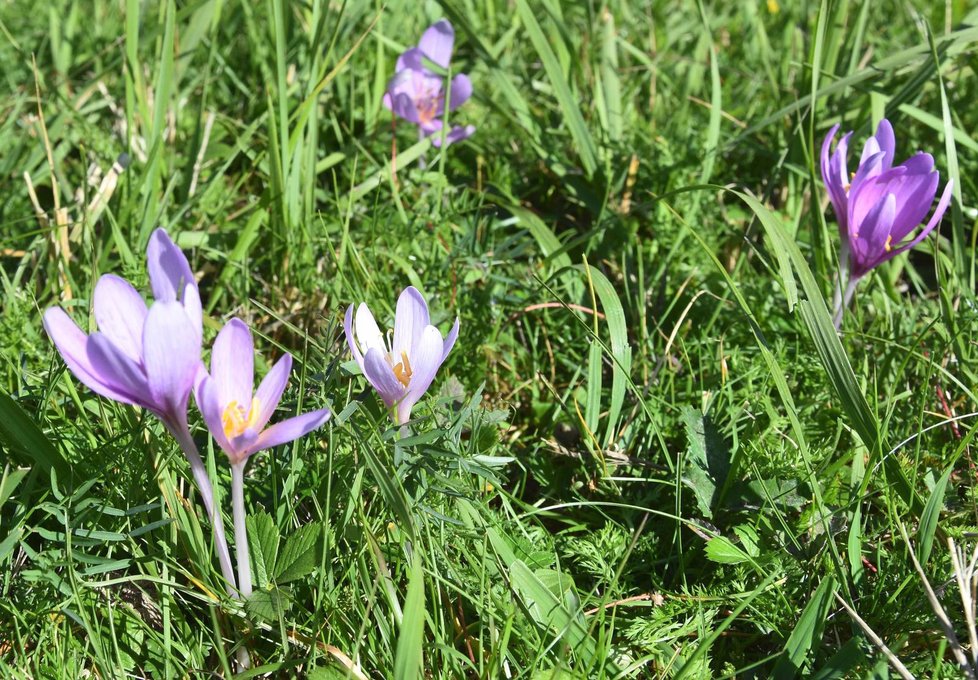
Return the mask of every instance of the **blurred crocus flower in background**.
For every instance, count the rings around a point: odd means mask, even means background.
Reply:
[[[847,275],[845,293],[841,294],[841,284],[837,292],[835,324],[839,327],[844,309],[848,306],[858,281],[874,268],[918,244],[939,224],[949,204],[952,193],[952,181],[948,183],[928,223],[913,236],[913,232],[926,217],[937,193],[939,174],[934,168],[934,159],[929,153],[919,152],[900,165],[893,165],[895,156],[895,138],[891,124],[884,118],[879,124],[875,135],[866,140],[856,171],[850,175],[847,166],[848,145],[852,132],[847,133],[832,150],[839,125],[834,126],[824,140],[821,152],[821,173],[838,221],[841,240],[841,264]]]
[[[448,110],[453,111],[472,95],[472,84],[466,74],[456,74],[450,82],[450,93],[446,91],[446,78],[434,72],[424,65],[424,58],[444,69],[449,68],[454,42],[454,30],[450,23],[443,19],[430,26],[423,34],[418,46],[410,48],[400,55],[397,61],[395,74],[390,81],[383,99],[384,106],[399,117],[418,125],[422,138],[430,135],[435,146],[441,146],[443,121],[447,96]],[[475,126],[454,126],[445,136],[445,143],[449,144],[467,138],[475,132]]]
[[[149,277],[156,301],[149,307],[130,282],[111,274],[103,275],[96,284],[93,297],[93,311],[98,330],[88,335],[59,307],[51,307],[44,313],[44,327],[71,371],[83,384],[104,397],[147,409],[159,418],[186,454],[209,516],[213,523],[218,553],[224,575],[232,588],[235,584],[221,519],[217,516],[211,484],[188,427],[187,416],[188,401],[197,373],[201,369],[202,311],[198,288],[186,257],[161,228],[151,235],[147,251]]]
[[[362,303],[354,310],[353,304],[348,308],[345,318],[345,334],[353,356],[367,379],[391,411],[396,424],[403,425],[410,419],[412,408],[427,390],[455,343],[459,329],[458,317],[444,340],[440,331],[431,324],[427,304],[420,292],[412,286],[402,291],[397,303],[392,338],[385,338],[366,304]]]
[[[251,331],[240,319],[232,319],[220,331],[213,345],[210,373],[200,372],[195,390],[195,399],[211,434],[230,459],[232,472],[232,496],[239,588],[245,597],[252,595],[252,589],[243,490],[243,472],[249,456],[255,452],[292,441],[323,425],[331,415],[329,409],[320,409],[282,421],[266,429],[266,425],[282,398],[292,366],[292,357],[288,354],[282,355],[254,392],[254,349]]]

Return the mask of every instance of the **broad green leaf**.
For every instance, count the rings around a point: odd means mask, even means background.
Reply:
[[[275,572],[275,568],[279,546],[279,534],[271,516],[265,512],[252,513],[247,518],[247,528],[256,583],[259,588],[263,587],[271,581],[271,577]]]
[[[700,511],[708,518],[712,517],[712,510],[717,490],[725,481],[729,470],[730,458],[729,453],[719,435],[706,416],[696,409],[687,405],[681,410],[681,418],[684,424],[687,438],[687,464],[684,476],[686,482],[692,488]]]
[[[931,553],[938,526],[940,515],[943,508],[947,485],[954,468],[952,463],[936,483],[920,517],[917,535],[917,556],[921,565],[925,565]]]
[[[850,572],[853,584],[857,586],[861,583],[864,576],[864,566],[862,560],[862,540],[861,536],[862,526],[861,508],[858,504],[852,516],[847,542],[847,550]]]
[[[708,541],[705,548],[705,554],[711,561],[723,564],[737,564],[750,561],[750,556],[724,536],[716,536]]]
[[[585,171],[588,176],[593,176],[597,169],[597,152],[579,107],[579,100],[572,92],[565,78],[556,55],[547,40],[527,0],[516,0],[516,9],[525,27],[529,38],[540,58],[552,86]]]
[[[27,468],[10,468],[8,465],[4,470],[2,478],[0,481],[0,510],[3,506],[13,493],[30,470]]]
[[[0,389],[0,441],[10,454],[15,454],[20,461],[40,466],[45,472],[54,468],[60,477],[67,478],[70,473],[70,466],[59,451],[17,403],[5,392]]]
[[[405,493],[399,482],[397,477],[387,464],[377,456],[373,447],[367,445],[364,449],[364,459],[385,502],[399,522],[399,529],[405,533],[410,540],[414,541],[414,523]]]
[[[245,601],[245,609],[251,618],[273,623],[279,621],[285,615],[288,608],[288,598],[277,588],[261,589],[254,591],[250,597]]]
[[[773,676],[777,680],[787,680],[798,675],[810,650],[819,642],[835,591],[835,581],[831,576],[823,579],[803,611],[785,646],[784,652],[775,667]]]
[[[597,647],[595,641],[589,634],[586,623],[579,612],[566,609],[564,604],[544,582],[521,560],[517,559],[509,565],[510,580],[521,601],[536,622],[554,634],[562,636],[578,657],[592,663],[597,662]],[[609,659],[606,664],[611,668],[611,663]]]
[[[321,535],[321,525],[315,521],[301,527],[290,535],[281,550],[275,563],[275,582],[281,584],[304,577],[313,571],[319,563],[317,552]]]
[[[613,14],[606,9],[602,13],[599,20],[603,23],[602,32],[601,59],[599,72],[600,76],[600,85],[602,120],[609,140],[613,142],[619,141],[622,135],[623,127],[623,106],[619,73],[619,64],[617,48],[617,33]]]
[[[626,318],[617,290],[600,270],[590,265],[581,265],[588,267],[585,271],[604,312],[610,340],[612,375],[611,396],[605,416],[606,424],[603,445],[607,447],[613,443],[617,435],[619,419],[630,375],[632,362],[632,350],[629,343]]]
[[[865,661],[865,656],[860,647],[863,641],[858,637],[854,637],[844,645],[816,672],[811,676],[811,680],[837,680],[852,677],[852,672],[855,667]]]
[[[423,647],[426,617],[425,604],[425,589],[424,574],[419,553],[415,551],[411,564],[407,595],[403,607],[403,617],[398,638],[395,656],[394,675],[395,680],[414,680],[423,676]]]

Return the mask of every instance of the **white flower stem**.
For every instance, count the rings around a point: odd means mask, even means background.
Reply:
[[[187,426],[186,422],[174,423],[165,423],[167,428],[177,441],[187,458],[194,478],[213,528],[215,545],[223,575],[227,583],[228,593],[233,597],[237,597],[236,582],[224,529],[223,520],[215,505],[213,490],[207,471]]]
[[[858,278],[850,276],[847,282],[844,295],[842,297],[841,301],[837,304],[834,319],[834,323],[836,330],[840,329],[843,316],[845,310],[849,305],[854,294],[858,282]]]
[[[243,489],[244,485],[244,470],[247,459],[231,465],[232,481],[232,500],[237,564],[238,582],[241,595],[246,599],[253,593],[250,567],[250,562]]]

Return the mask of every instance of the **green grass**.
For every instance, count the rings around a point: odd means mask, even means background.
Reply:
[[[887,660],[836,600],[842,597],[918,678],[959,674],[909,554],[916,551],[966,641],[946,539],[969,544],[978,528],[972,441],[978,409],[975,226],[978,16],[963,3],[851,3],[472,2],[72,2],[0,6],[0,306],[0,670],[11,677],[188,677],[235,674],[238,646],[249,649],[253,677],[373,678],[888,677]],[[335,416],[319,434],[252,458],[246,480],[256,595],[243,605],[226,598],[207,520],[180,450],[151,416],[93,395],[71,376],[40,326],[43,309],[60,303],[84,325],[97,276],[114,271],[147,290],[143,251],[156,226],[164,226],[190,257],[205,305],[205,345],[231,315],[249,322],[266,361],[292,351],[297,366],[278,417],[330,405]],[[935,237],[866,277],[837,337],[829,319],[839,237],[817,169],[821,139],[835,121],[863,140],[883,114],[895,124],[899,158],[928,149],[959,198]],[[341,322],[348,304],[364,301],[389,325],[398,291],[411,283],[425,292],[442,332],[460,315],[462,334],[403,439],[349,357]],[[470,73],[476,94],[454,117],[479,129],[468,141],[439,152],[380,105],[397,54],[443,15],[457,28],[454,71]],[[192,408],[191,422],[230,523],[230,469]],[[122,152],[133,158],[106,204],[93,203],[101,177]]]

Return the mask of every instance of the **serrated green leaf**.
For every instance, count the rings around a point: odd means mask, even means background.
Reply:
[[[275,582],[281,584],[304,577],[313,571],[319,563],[317,554],[319,543],[322,534],[320,523],[312,522],[301,527],[289,536],[279,554],[275,564]]]
[[[708,559],[715,562],[723,564],[737,564],[749,561],[750,559],[749,555],[725,537],[721,536],[717,536],[708,541],[705,548],[705,552]]]
[[[681,410],[681,418],[685,426],[687,441],[687,465],[684,472],[684,480],[693,491],[700,511],[708,518],[712,518],[712,509],[715,503],[717,490],[725,481],[729,471],[730,455],[721,438],[707,417],[698,410],[687,405]]]
[[[744,550],[750,557],[757,558],[760,554],[760,549],[758,545],[759,537],[755,529],[749,525],[739,525],[733,528],[733,532],[737,535],[740,540]]]
[[[247,516],[247,531],[250,543],[252,564],[257,587],[261,588],[267,585],[275,571],[280,539],[279,534],[272,517],[267,512],[259,512]]]
[[[277,588],[256,590],[245,602],[245,609],[248,615],[253,619],[269,622],[278,622],[285,614],[288,607],[288,601],[284,594]]]

